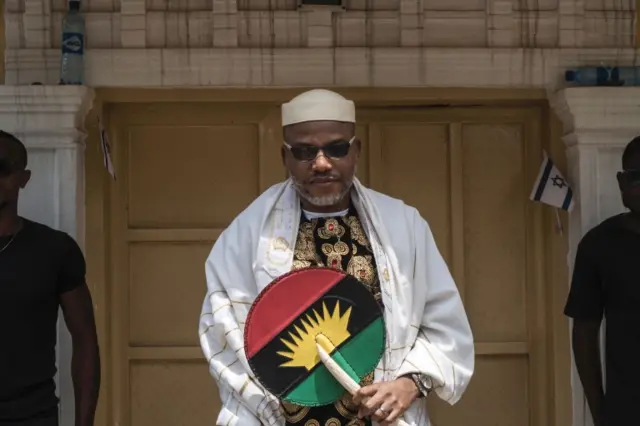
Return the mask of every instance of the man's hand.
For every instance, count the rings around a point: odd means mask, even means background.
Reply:
[[[414,382],[410,378],[402,377],[393,381],[377,383],[363,387],[354,394],[353,401],[355,404],[360,406],[358,416],[360,418],[370,416],[382,426],[388,426],[403,414],[415,400],[419,395],[419,391]]]

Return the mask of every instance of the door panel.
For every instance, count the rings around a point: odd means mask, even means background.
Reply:
[[[236,125],[220,125],[191,127],[163,125],[131,127],[129,134],[129,166],[128,175],[129,226],[133,228],[223,228],[232,220],[235,213],[248,205],[259,193],[259,132],[255,123],[240,123]],[[216,200],[225,200],[224,208],[220,208],[220,202],[203,202],[203,194],[212,194]]]
[[[129,245],[130,282],[129,287],[129,327],[130,333],[129,342],[131,349],[142,348],[194,347],[194,320],[195,316],[194,309],[202,304],[203,296],[203,277],[204,261],[211,250],[211,244],[207,242],[155,242],[134,242]]]
[[[182,426],[214,424],[220,404],[216,387],[212,382],[205,362],[199,360],[195,361],[173,360],[132,361],[130,382],[131,390],[131,421],[124,424],[137,425],[153,425]]]
[[[416,207],[430,224],[440,243],[440,248],[446,260],[451,260],[450,245],[450,199],[449,195],[450,157],[448,139],[448,125],[439,123],[423,123],[417,122],[401,123],[395,122],[384,123],[394,117],[385,118],[383,114],[379,121],[371,123],[372,134],[376,135],[375,142],[380,148],[382,162],[371,175],[375,176],[373,188],[397,198],[404,200],[408,204]]]
[[[462,133],[464,245],[466,309],[470,319],[474,326],[476,340],[483,342],[527,342],[526,302],[526,229],[527,179],[525,175],[525,151],[520,125],[474,125],[464,125]]]

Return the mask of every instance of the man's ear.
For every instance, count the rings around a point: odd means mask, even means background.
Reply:
[[[20,181],[20,188],[23,189],[24,189],[30,180],[31,176],[31,171],[29,170],[24,170],[22,173],[22,175]]]
[[[351,148],[355,148],[355,152],[354,152],[356,159],[357,160],[358,160],[361,152],[361,140],[356,138],[353,143]]]
[[[625,185],[625,181],[623,172],[618,172],[616,176],[618,183],[618,184],[620,191],[624,191]]]

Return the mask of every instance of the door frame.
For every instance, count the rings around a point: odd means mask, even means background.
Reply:
[[[279,105],[304,89],[109,89],[96,89],[96,101],[84,124],[87,131],[85,163],[85,207],[87,273],[96,309],[96,318],[103,362],[103,382],[96,420],[96,426],[111,425],[113,362],[111,355],[110,303],[110,283],[113,278],[110,269],[109,238],[111,222],[110,203],[113,182],[104,168],[100,144],[98,121],[99,116],[110,134],[112,130],[108,112],[111,104],[119,103],[182,102],[257,102]],[[566,167],[561,125],[549,108],[546,94],[543,90],[513,89],[360,89],[340,89],[339,91],[363,107],[421,107],[428,108],[467,107],[473,115],[473,107],[529,108],[539,115],[542,148],[552,155],[562,170]],[[543,281],[547,287],[545,302],[549,305],[550,316],[546,322],[547,353],[542,355],[547,365],[547,380],[551,394],[549,398],[549,424],[570,425],[572,417],[570,367],[569,325],[562,312],[567,287],[557,285],[558,281],[568,283],[568,267],[566,261],[568,243],[566,233],[561,238],[549,231],[555,222],[555,213],[550,209],[541,209],[541,223],[539,229],[545,231],[539,243],[544,250],[542,262]],[[566,227],[567,217],[563,213],[562,220]]]

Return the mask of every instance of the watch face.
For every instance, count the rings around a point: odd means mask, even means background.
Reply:
[[[414,374],[412,376],[416,385],[423,396],[427,396],[432,389],[432,379],[428,376],[424,375]]]
[[[425,380],[426,385],[429,390],[431,390],[433,387],[433,383],[431,378],[430,377],[426,377]]]

